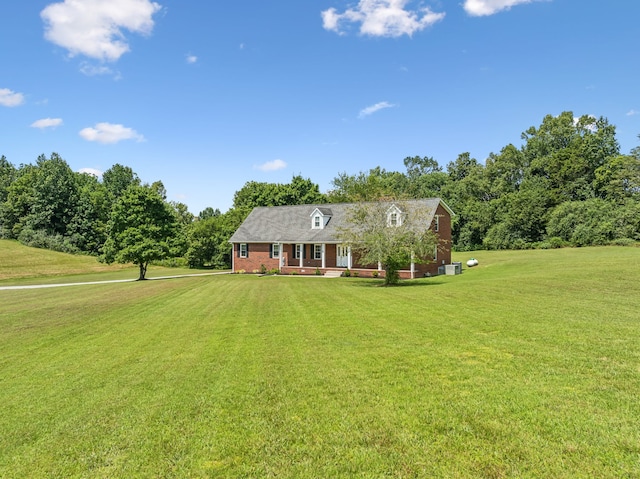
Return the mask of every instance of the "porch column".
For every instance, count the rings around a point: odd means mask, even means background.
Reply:
[[[322,269],[325,269],[326,267],[326,244],[323,243],[321,246],[321,265]]]
[[[412,252],[411,257],[411,262],[410,267],[411,275],[411,279],[414,279],[415,275],[415,268],[414,255]]]
[[[378,271],[382,271],[382,263],[380,262],[378,262]]]
[[[299,267],[301,268],[305,265],[303,264],[304,250],[304,244],[300,244],[300,248],[299,263]]]
[[[279,267],[280,271],[283,265],[284,267],[284,256],[283,245],[282,243],[278,243],[279,258],[278,259]]]
[[[351,248],[349,245],[348,250],[348,269],[352,269],[353,265],[352,264],[352,255]]]

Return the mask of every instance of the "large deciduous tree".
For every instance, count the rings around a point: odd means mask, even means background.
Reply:
[[[416,206],[416,202],[381,200],[380,201],[357,203],[348,209],[346,223],[339,231],[339,236],[342,242],[349,246],[363,264],[381,263],[385,271],[385,285],[398,284],[400,270],[412,262],[419,263],[429,262],[438,243],[437,235],[429,228],[429,220],[424,209]],[[392,221],[390,215],[395,206],[398,215]]]
[[[318,185],[300,175],[292,176],[291,182],[287,184],[271,183],[251,181],[246,183],[241,189],[236,192],[234,196],[233,207],[243,211],[247,214],[255,207],[266,206],[278,206],[287,205],[310,204],[317,203],[326,201],[325,196],[320,193]]]
[[[147,269],[149,262],[181,255],[181,249],[178,220],[171,206],[162,199],[157,192],[146,186],[130,186],[122,195],[113,207],[107,230],[107,239],[104,246],[103,260],[108,263],[133,263],[139,266],[139,280],[145,279]]]

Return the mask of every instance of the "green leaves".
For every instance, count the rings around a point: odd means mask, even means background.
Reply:
[[[425,209],[420,207],[417,202],[409,202],[397,201],[380,201],[357,203],[350,208],[345,226],[338,231],[340,240],[349,245],[358,257],[361,264],[370,264],[381,263],[385,270],[385,284],[395,284],[399,280],[398,271],[412,262],[419,263],[429,262],[438,243],[436,235],[429,229],[430,220]],[[389,223],[390,208],[399,210],[399,217],[395,226]]]
[[[177,217],[172,208],[153,189],[143,186],[132,186],[127,189],[119,200],[115,203],[108,226],[108,237],[105,243],[103,258],[107,263],[117,262],[122,263],[136,263],[140,268],[140,279],[144,279],[147,266],[150,262],[180,255],[181,246]]]

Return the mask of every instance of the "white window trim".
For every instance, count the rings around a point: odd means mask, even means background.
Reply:
[[[387,211],[387,227],[398,227],[402,225],[403,219],[402,211],[395,205],[392,205]],[[395,225],[393,222],[391,217],[395,216]]]
[[[440,216],[439,215],[435,215],[434,222],[435,222],[434,226],[434,230],[435,232],[439,232],[439,220]]]
[[[247,258],[248,256],[248,250],[247,243],[240,243],[239,246],[239,257],[242,258]],[[243,250],[244,248],[244,252]]]
[[[324,229],[331,217],[331,214],[324,214],[319,208],[315,208],[310,214],[311,220],[311,229]],[[318,225],[316,225],[316,218],[318,221]]]
[[[301,244],[295,244],[293,253],[294,259],[300,259],[302,254]]]
[[[314,251],[313,249],[314,260],[321,260],[322,258],[322,244],[314,244]]]
[[[272,257],[275,258],[279,258],[280,256],[280,244],[278,243],[273,243],[272,246]]]

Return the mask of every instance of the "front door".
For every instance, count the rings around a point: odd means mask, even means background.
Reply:
[[[347,268],[348,266],[348,259],[349,261],[348,254],[349,254],[348,247],[346,246],[341,245],[337,245],[337,249],[336,266],[338,267],[342,267]]]

